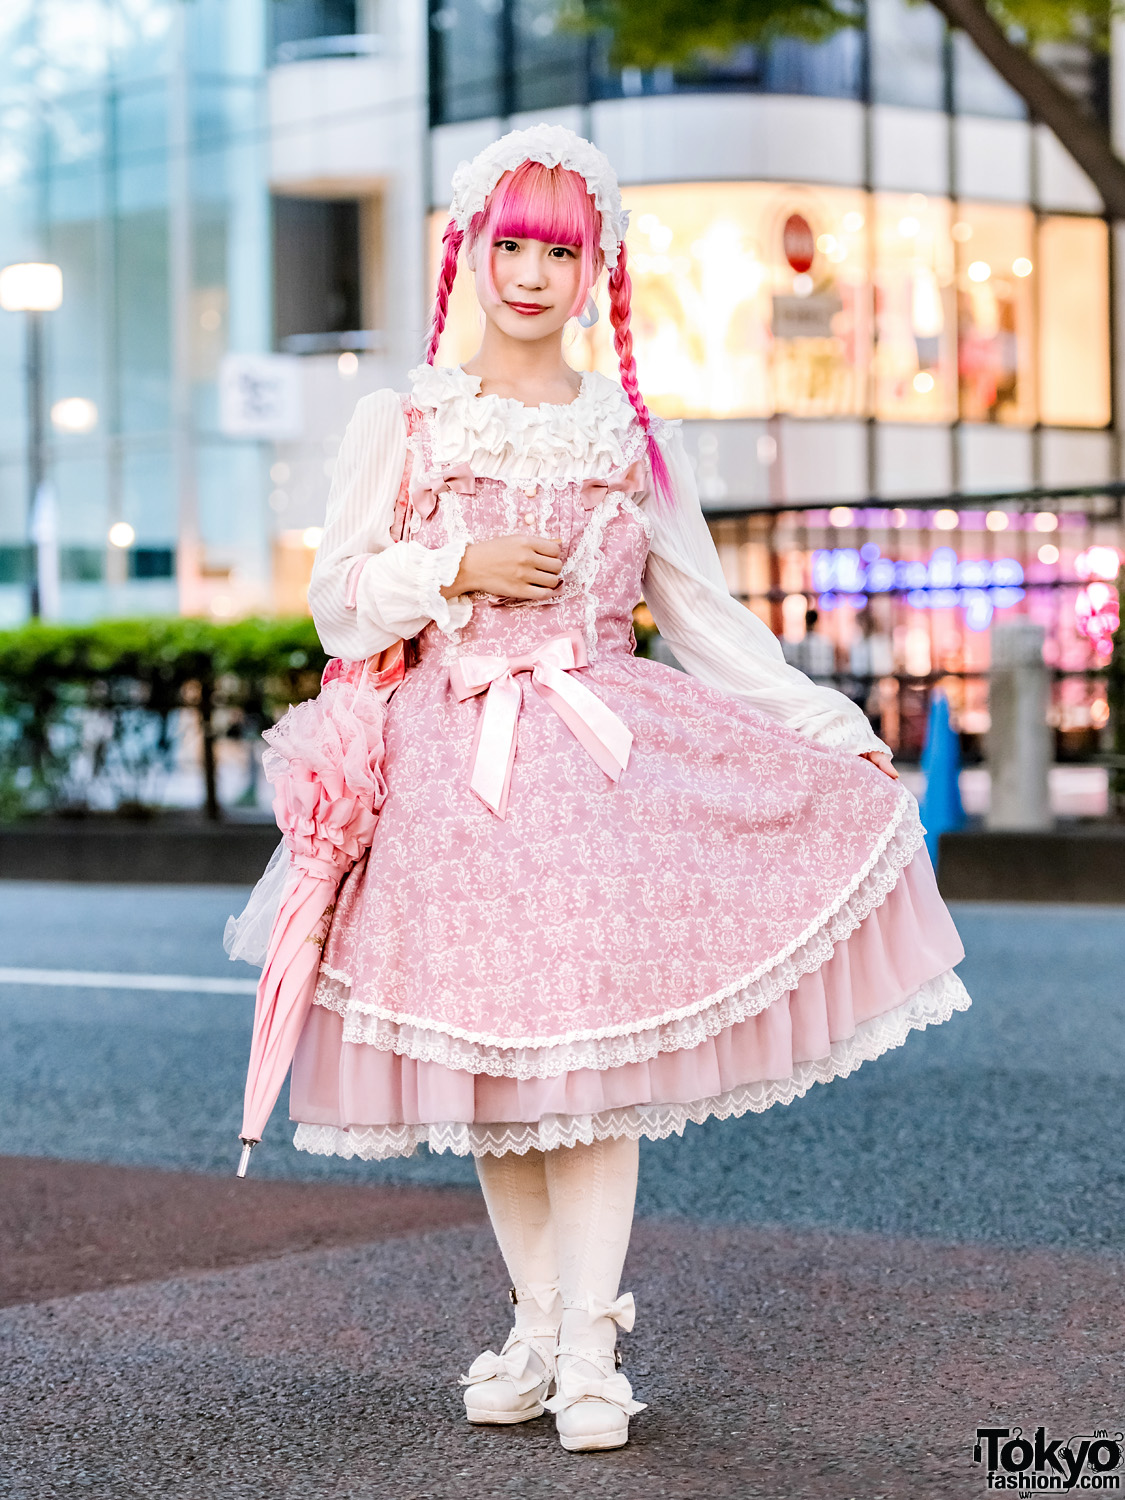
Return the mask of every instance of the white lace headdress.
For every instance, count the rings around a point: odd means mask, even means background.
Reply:
[[[601,216],[600,246],[608,269],[616,266],[620,247],[628,226],[628,213],[622,207],[616,174],[606,155],[590,142],[563,126],[540,124],[530,128],[510,132],[481,151],[471,162],[462,162],[453,174],[451,216],[461,231],[466,233],[474,216],[483,209],[488,196],[504,174],[531,159],[548,167],[561,166],[582,176]]]

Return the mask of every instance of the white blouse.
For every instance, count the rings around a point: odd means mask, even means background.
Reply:
[[[399,396],[388,389],[361,398],[345,434],[335,468],[322,540],[314,563],[308,598],[322,645],[332,655],[355,661],[420,632],[431,620],[452,636],[472,617],[472,596],[446,600],[439,590],[455,579],[467,542],[456,539],[434,549],[412,540],[392,542],[390,531],[407,453],[407,435]],[[703,513],[678,424],[665,424],[659,438],[674,487],[674,506],[646,494],[640,501],[653,530],[642,592],[660,633],[686,671],[820,743],[864,753],[887,750],[858,706],[836,690],[817,685],[784,660],[780,642],[758,617],[731,596]],[[480,394],[480,380],[457,368],[423,367],[411,372],[413,405],[429,414],[435,461],[443,466],[465,461],[478,476],[546,480],[609,476],[625,464],[624,441],[634,412],[619,384],[597,373],[583,374],[580,394],[571,404],[527,407],[512,399]],[[347,602],[350,578],[355,602]]]

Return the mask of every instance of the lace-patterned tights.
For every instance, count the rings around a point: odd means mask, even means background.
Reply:
[[[639,1141],[620,1137],[543,1152],[481,1156],[474,1158],[495,1236],[517,1293],[516,1328],[543,1323],[545,1310],[538,1306],[534,1291],[557,1285],[563,1302],[562,1341],[586,1348],[612,1351],[617,1328],[607,1317],[591,1318],[584,1305],[589,1294],[611,1303],[616,1298],[631,1229],[637,1181]],[[558,1320],[558,1301],[551,1306],[550,1322]]]

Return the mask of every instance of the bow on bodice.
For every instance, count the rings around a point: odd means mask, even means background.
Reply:
[[[604,501],[612,491],[627,494],[637,493],[645,488],[645,466],[643,460],[637,458],[625,469],[617,471],[605,479],[586,479],[581,486],[581,502],[585,509],[591,509]]]
[[[476,478],[467,462],[444,466],[440,471],[423,476],[412,489],[411,498],[414,509],[424,519],[429,518],[435,509],[439,495],[446,490],[469,496],[475,494]]]
[[[411,498],[414,509],[424,519],[431,517],[441,493],[451,491],[470,497],[475,493],[477,479],[467,462],[459,462],[423,476],[412,488]],[[592,509],[605,500],[610,493],[632,494],[644,490],[646,481],[644,460],[636,459],[626,468],[617,471],[605,478],[587,478],[580,485],[580,500],[584,509]]]
[[[515,750],[517,721],[522,704],[522,691],[515,674],[530,671],[533,686],[582,744],[601,769],[615,782],[627,765],[633,736],[623,722],[588,688],[569,674],[587,665],[585,641],[577,629],[552,637],[522,657],[465,655],[450,665],[450,683],[455,696],[462,701],[475,694],[486,693],[472,752],[471,790],[499,817],[505,817]]]

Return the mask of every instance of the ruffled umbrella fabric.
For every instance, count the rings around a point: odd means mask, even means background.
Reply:
[[[246,931],[262,925],[262,904],[280,898],[272,924],[257,994],[241,1136],[244,1147],[238,1173],[244,1176],[251,1147],[260,1140],[284,1081],[313,998],[322,949],[340,881],[369,847],[387,790],[383,775],[385,701],[403,673],[394,674],[344,670],[331,677],[331,664],[319,697],[293,707],[264,737],[270,745],[262,761],[266,776],[275,789],[274,810],[288,858],[284,883],[279,882],[280,862],[275,855],[241,918],[227,929],[227,950],[234,956],[251,957]]]

